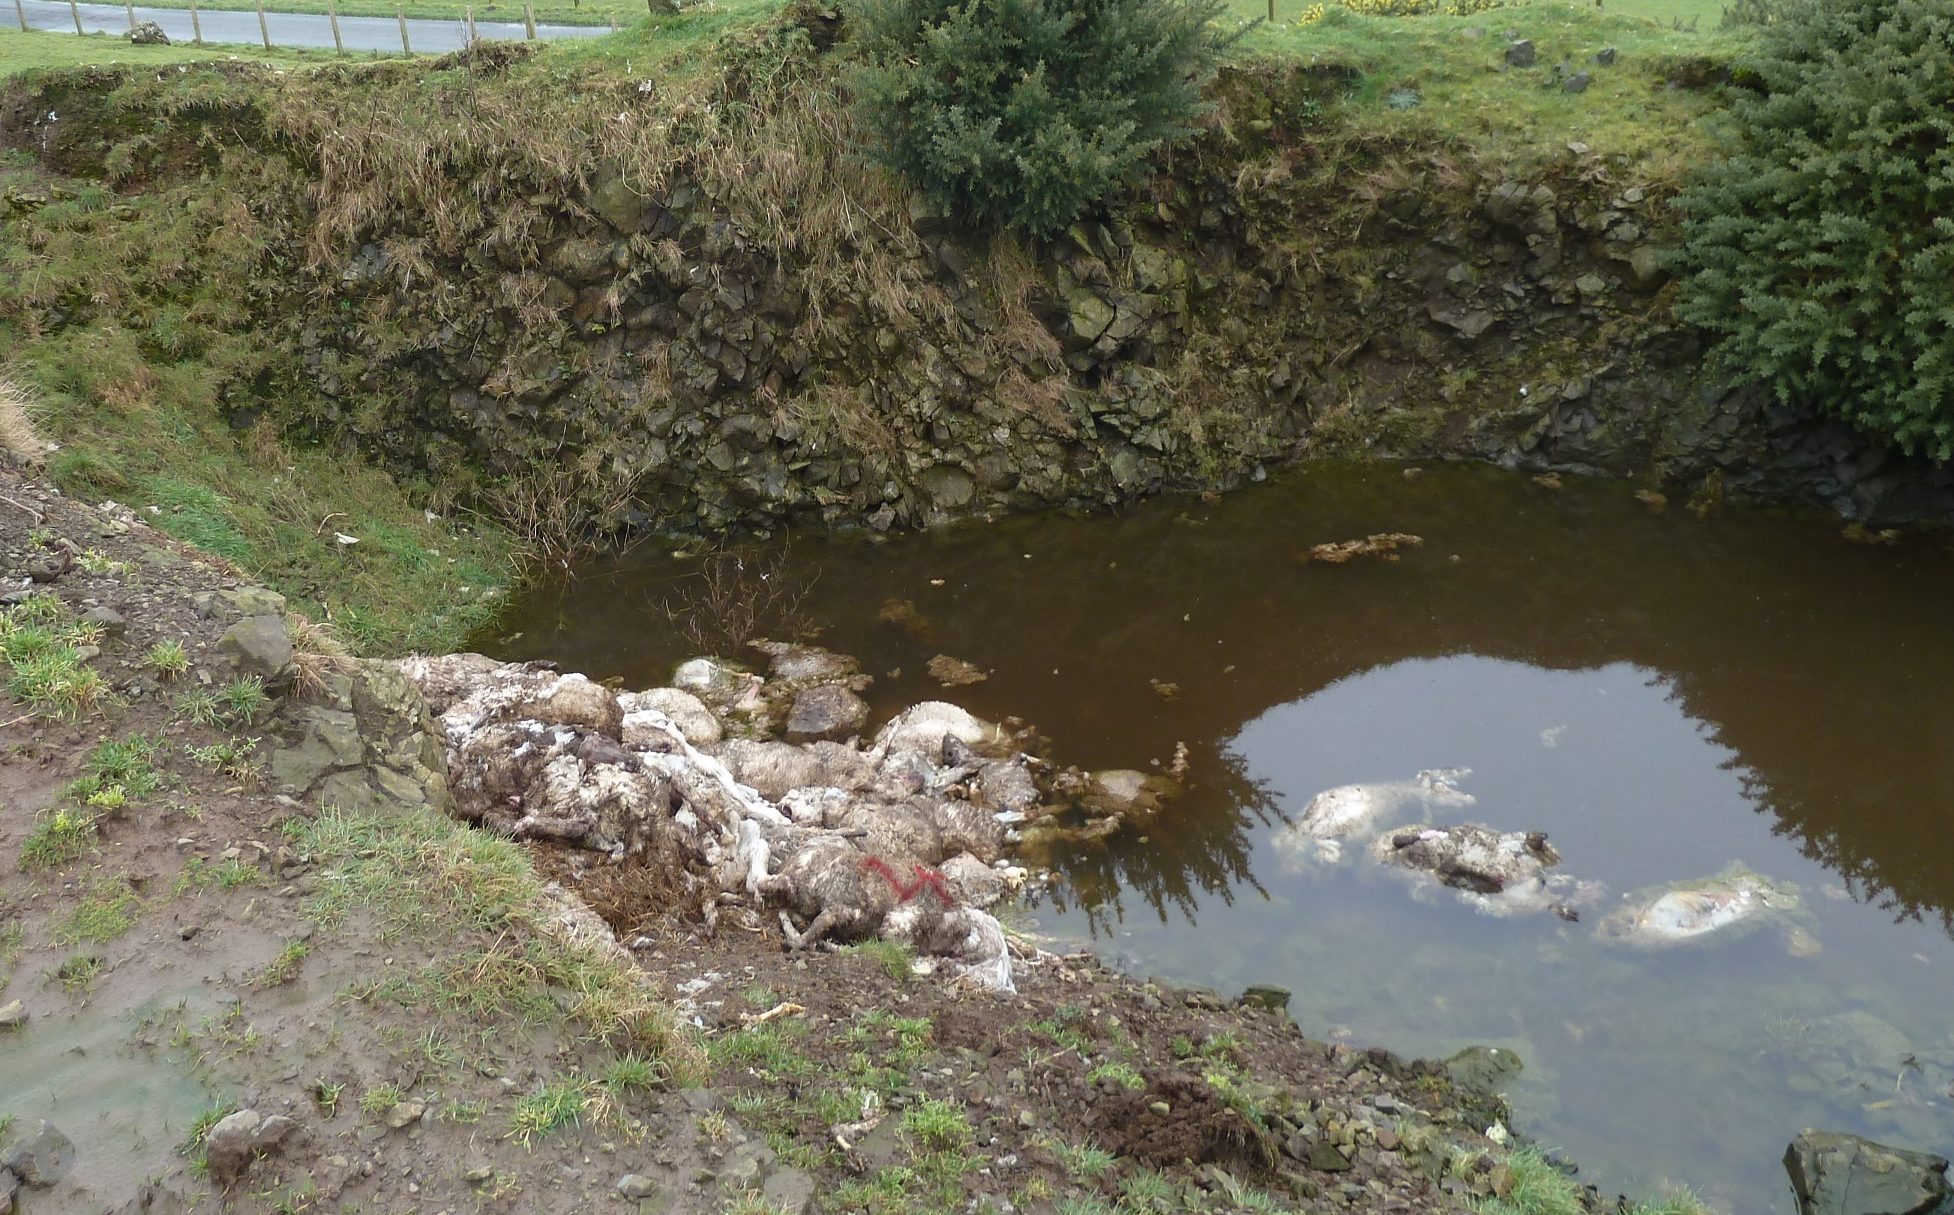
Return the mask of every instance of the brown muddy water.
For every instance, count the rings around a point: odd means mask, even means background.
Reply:
[[[1294,989],[1291,1009],[1307,1032],[1439,1057],[1473,1042],[1512,1047],[1526,1062],[1513,1092],[1521,1128],[1581,1162],[1587,1180],[1640,1194],[1683,1182],[1729,1212],[1792,1211],[1778,1158],[1797,1131],[1815,1125],[1941,1152],[1954,1145],[1954,855],[1948,826],[1954,806],[1954,553],[1944,540],[1849,544],[1835,522],[1740,510],[1707,519],[1645,507],[1624,484],[1569,482],[1560,492],[1490,469],[1315,466],[1214,502],[1163,498],[1117,516],[1024,518],[878,542],[861,536],[795,538],[776,577],[811,585],[803,606],[822,644],[863,658],[880,714],[932,696],[1037,723],[1063,763],[1142,768],[1188,745],[1194,786],[1144,832],[1056,858],[1064,880],[1022,908],[1040,931],[1087,943],[1134,971],[1227,990],[1266,981]],[[1335,868],[1286,865],[1272,838],[1320,790],[1461,765],[1476,805],[1438,817],[1551,834],[1567,872],[1608,890],[1580,919],[1483,917],[1447,898],[1422,900],[1360,858]],[[519,604],[490,650],[650,686],[690,653],[660,605],[683,591],[696,564],[642,551]],[[1628,892],[1719,871],[1734,861],[1799,889],[1802,924],[1823,948],[1796,957],[1779,930],[1650,954],[1602,941],[1594,927]],[[1304,564],[1297,554],[1315,543],[1394,530],[1426,537],[1398,563]],[[990,670],[986,682],[945,692],[924,669],[941,652]]]

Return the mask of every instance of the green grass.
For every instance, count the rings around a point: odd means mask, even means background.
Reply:
[[[584,1081],[574,1077],[564,1077],[544,1085],[517,1100],[510,1114],[508,1135],[526,1146],[565,1127],[579,1124],[589,1100],[589,1094]]]
[[[361,1094],[359,1106],[363,1113],[375,1116],[383,1116],[399,1106],[405,1099],[405,1094],[400,1087],[390,1082],[381,1082],[370,1087]]]
[[[73,955],[58,965],[52,973],[52,979],[71,994],[82,994],[88,991],[94,981],[106,967],[106,960],[99,955],[82,953]]]
[[[1511,1184],[1506,1196],[1477,1199],[1471,1204],[1478,1215],[1585,1215],[1582,1186],[1535,1147],[1523,1147],[1495,1159],[1507,1167]],[[1624,1215],[1710,1215],[1709,1209],[1691,1193],[1678,1192],[1650,1202],[1637,1202],[1625,1209]],[[1455,1162],[1455,1170],[1473,1159],[1468,1155]]]
[[[97,834],[94,816],[89,812],[71,807],[61,807],[39,812],[35,825],[21,844],[20,863],[22,870],[54,867],[65,864],[80,857],[93,847]]]
[[[845,947],[842,952],[849,955],[865,957],[885,972],[891,979],[901,982],[908,982],[914,975],[914,951],[906,943],[874,938]]]
[[[934,1151],[953,1151],[967,1147],[974,1137],[974,1130],[962,1110],[944,1101],[926,1098],[913,1104],[903,1112],[902,1128],[925,1148]]]
[[[708,1047],[708,1055],[713,1064],[746,1068],[763,1078],[784,1079],[802,1077],[812,1073],[815,1067],[796,1042],[808,1032],[805,1023],[775,1021],[743,1029],[712,1040]]]
[[[294,845],[321,866],[320,890],[304,906],[321,925],[335,928],[357,914],[383,942],[409,937],[446,943],[439,961],[410,977],[375,987],[374,993],[468,1013],[553,1019],[565,1012],[590,1035],[666,1065],[675,1083],[695,1083],[705,1064],[695,1040],[668,1007],[652,999],[632,966],[600,951],[557,942],[539,927],[534,911],[543,887],[520,845],[470,829],[427,807],[400,814],[356,814],[328,808],[312,819],[293,819],[286,830]],[[470,934],[487,945],[465,944]]]
[[[34,713],[59,720],[74,720],[110,699],[108,685],[79,652],[80,647],[100,640],[98,628],[73,620],[71,612],[59,597],[45,592],[0,613],[0,665],[7,667],[6,692]]]
[[[114,880],[100,882],[90,887],[75,905],[67,919],[56,929],[54,936],[57,944],[70,945],[85,943],[104,944],[122,935],[134,926],[142,903],[135,892],[126,882]]]
[[[1364,74],[1341,106],[1344,117],[1365,134],[1386,138],[1437,137],[1522,174],[1544,163],[1567,163],[1569,142],[1587,144],[1596,154],[1628,156],[1643,179],[1674,180],[1710,153],[1709,135],[1700,120],[1717,106],[1706,93],[1666,88],[1666,63],[1689,56],[1728,56],[1742,43],[1716,26],[1720,8],[1692,0],[1646,0],[1650,8],[1710,8],[1696,32],[1677,31],[1647,15],[1627,15],[1559,0],[1539,0],[1468,16],[1372,17],[1329,3],[1321,20],[1299,25],[1293,15],[1253,30],[1241,44],[1247,51],[1357,67]],[[1507,30],[1535,41],[1537,58],[1534,68],[1502,70]],[[1572,95],[1554,84],[1552,70],[1561,64],[1592,74],[1588,90]],[[1620,54],[1612,68],[1591,63],[1594,52],[1612,45]],[[1408,93],[1419,99],[1413,108],[1395,109],[1388,101]],[[1235,0],[1238,14],[1256,9],[1250,2]]]
[[[271,987],[283,985],[295,979],[304,960],[310,953],[310,945],[302,940],[294,940],[287,943],[276,956],[253,976],[253,983],[260,987]]]
[[[123,37],[108,35],[81,35],[49,31],[20,31],[16,29],[0,30],[0,78],[40,69],[119,64],[152,65],[186,63],[203,60],[243,60],[291,67],[331,58],[319,52],[280,50],[268,55],[259,47],[134,46]]]
[[[171,680],[179,678],[188,672],[190,664],[187,652],[182,642],[175,639],[165,639],[155,643],[145,655],[145,664],[162,678]]]

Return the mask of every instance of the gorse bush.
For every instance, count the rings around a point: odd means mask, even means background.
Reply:
[[[1781,5],[1760,29],[1758,51],[1739,77],[1752,88],[1732,106],[1741,144],[1685,192],[1680,316],[1713,336],[1717,362],[1740,379],[1768,386],[1781,400],[1815,405],[1907,450],[1943,460],[1954,454],[1954,0],[1821,0]]]
[[[853,13],[865,62],[854,79],[860,113],[876,157],[961,218],[977,224],[1001,224],[1041,237],[1060,229],[1132,178],[1155,150],[1192,133],[1191,123],[1205,108],[1201,92],[1222,46],[1213,25],[1220,0],[862,0]]]

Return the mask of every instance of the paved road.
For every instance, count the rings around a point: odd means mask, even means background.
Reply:
[[[327,16],[267,12],[266,21],[274,47],[332,48],[334,42]],[[257,13],[199,8],[199,20],[204,42],[262,45]],[[399,23],[393,18],[340,16],[339,27],[347,50],[401,51]],[[447,52],[463,48],[467,33],[464,21],[409,18],[407,22],[409,43],[414,52]],[[64,0],[20,0],[31,28],[72,33],[75,27],[70,7]],[[83,31],[125,34],[130,22],[123,6],[84,2],[78,5]],[[135,7],[135,20],[157,22],[174,42],[188,44],[192,39],[192,25],[188,9]],[[527,36],[523,24],[476,21],[476,32],[481,39],[519,40]],[[598,36],[610,32],[606,27],[538,25],[538,37],[547,39]],[[0,24],[17,25],[12,0],[0,0]]]

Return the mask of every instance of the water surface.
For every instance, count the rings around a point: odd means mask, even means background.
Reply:
[[[1731,1211],[1791,1211],[1777,1158],[1800,1128],[1823,1125],[1936,1151],[1954,1146],[1954,950],[1947,817],[1954,804],[1953,559],[1941,540],[1856,546],[1829,521],[1742,510],[1707,519],[1645,507],[1623,484],[1570,482],[1559,492],[1489,469],[1318,466],[1220,500],[1160,499],[1114,517],[1040,516],[881,542],[859,536],[795,538],[774,577],[809,589],[801,608],[827,646],[860,656],[880,677],[870,696],[881,714],[932,695],[1037,723],[1065,763],[1142,768],[1188,746],[1194,786],[1144,831],[1060,857],[1065,880],[1026,909],[1043,931],[1090,942],[1129,969],[1224,989],[1271,981],[1294,989],[1292,1009],[1307,1031],[1432,1055],[1480,1041],[1513,1047],[1528,1064],[1515,1095],[1523,1127],[1573,1155],[1597,1184],[1636,1191],[1684,1181]],[[1322,788],[1465,765],[1476,804],[1455,818],[1551,834],[1569,873],[1606,884],[1608,901],[1576,922],[1481,917],[1446,899],[1423,900],[1363,863],[1291,871],[1270,840]],[[642,551],[519,604],[491,649],[649,686],[690,651],[661,606],[684,593],[696,564]],[[1645,955],[1602,944],[1593,923],[1628,891],[1719,871],[1734,860],[1798,887],[1822,953],[1795,958],[1775,930],[1701,948]],[[1309,545],[1391,530],[1426,537],[1399,562],[1300,563]],[[988,668],[988,681],[946,693],[924,671],[939,652]]]

